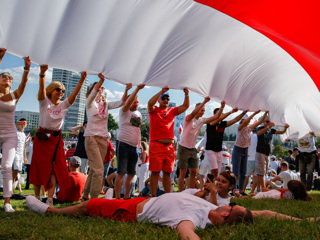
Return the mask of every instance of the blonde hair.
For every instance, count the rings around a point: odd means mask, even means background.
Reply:
[[[147,156],[149,156],[148,147],[147,143],[143,141],[141,141],[141,145],[144,151],[145,153],[146,151]]]
[[[58,81],[53,81],[53,82],[49,84],[46,88],[46,95],[50,100],[53,91],[57,88],[62,88],[60,89],[65,90],[65,88],[64,84]]]

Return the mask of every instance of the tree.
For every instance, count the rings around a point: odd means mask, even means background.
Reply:
[[[109,113],[108,124],[108,131],[115,130],[117,130],[119,128],[118,124],[114,119],[112,115],[112,114]]]
[[[283,149],[282,149],[281,145],[276,145],[273,150],[272,153],[274,155],[278,158],[283,158],[283,160],[286,156],[287,158],[287,151]]]
[[[62,138],[65,139],[69,139],[70,135],[70,134],[66,132],[62,132]]]
[[[37,131],[37,128],[33,126],[30,132],[31,137],[34,137]]]
[[[150,124],[144,121],[143,121],[141,125],[141,138],[144,137],[146,137],[149,141],[149,134],[150,128]]]

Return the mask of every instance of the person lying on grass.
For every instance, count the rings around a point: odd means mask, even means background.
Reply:
[[[306,201],[310,201],[311,199],[310,195],[307,192],[304,183],[298,180],[291,180],[287,183],[288,188],[280,189],[274,189],[272,190],[267,188],[263,188],[262,190],[263,191],[256,194],[251,194],[248,196],[242,196],[238,193],[236,193],[238,197],[244,198],[248,197],[249,198],[253,198],[258,199],[262,198],[266,198],[283,199],[281,198],[300,200]]]
[[[234,186],[236,182],[236,178],[234,174],[230,171],[226,171],[220,173],[217,179],[214,183],[208,178],[207,179],[207,183],[205,183],[204,187],[202,190],[196,189],[187,189],[182,192],[184,193],[191,194],[198,197],[202,198],[208,201],[217,206],[225,206],[230,204],[230,201],[232,197],[229,193],[231,189],[233,189]]]
[[[234,202],[227,206],[218,207],[203,199],[189,194],[181,193],[167,193],[159,197],[149,198],[135,198],[127,200],[119,199],[91,199],[80,204],[58,209],[49,206],[43,203],[32,196],[27,196],[26,202],[29,209],[39,214],[60,214],[77,216],[88,215],[92,217],[101,217],[126,222],[146,222],[158,224],[171,227],[177,231],[182,239],[200,239],[195,232],[196,227],[204,229],[207,225],[222,225],[227,224],[231,225],[241,223],[253,223],[253,218],[264,217],[268,219],[274,217],[282,219],[302,220],[297,218],[266,210],[262,211],[251,211],[245,208],[237,206]],[[310,218],[309,221],[315,221],[315,218]]]

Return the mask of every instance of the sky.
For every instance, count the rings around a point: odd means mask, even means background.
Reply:
[[[39,66],[35,64],[32,64],[30,69],[28,82],[24,93],[17,104],[16,111],[28,111],[39,112],[39,105],[37,99],[39,76]],[[17,89],[22,77],[24,64],[24,60],[7,52],[2,61],[0,67],[0,72],[8,72],[14,77],[12,89],[13,90]],[[106,79],[103,85],[106,89],[107,93],[107,100],[112,101],[118,100],[122,97],[125,87],[126,86],[110,80]],[[147,86],[138,93],[139,99],[139,107],[147,107],[148,100],[162,89],[155,87]],[[169,89],[170,98],[170,102],[175,102],[178,106],[184,103],[184,94],[183,90],[177,90]],[[190,99],[190,106],[186,113],[189,114],[194,108],[196,103],[204,101],[204,97],[198,95],[190,91],[189,95]],[[215,108],[220,106],[220,102],[211,101],[206,104],[206,111],[204,116],[208,117],[212,116],[212,113]],[[48,71],[46,73],[46,86],[52,81],[52,68],[49,67]],[[88,75],[88,85],[100,79],[95,75]],[[109,111],[117,119],[119,109]],[[231,107],[226,106],[225,111],[231,110]],[[128,91],[130,93],[136,88],[134,87]]]

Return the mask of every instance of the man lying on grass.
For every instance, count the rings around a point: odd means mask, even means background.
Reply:
[[[181,193],[168,193],[159,197],[151,198],[136,198],[127,200],[117,199],[110,200],[108,199],[93,199],[76,205],[58,209],[51,207],[32,196],[27,196],[26,202],[29,209],[39,214],[61,214],[78,216],[85,215],[102,217],[120,221],[131,222],[140,222],[144,221],[148,222],[172,227],[178,231],[182,239],[199,239],[198,235],[194,232],[196,228],[204,228],[208,225],[236,224],[241,222],[250,223],[253,221],[253,217],[263,216],[267,218],[276,217],[280,219],[286,219],[301,220],[292,217],[269,211],[251,211],[232,203],[228,206],[218,207],[203,199],[192,195]]]

